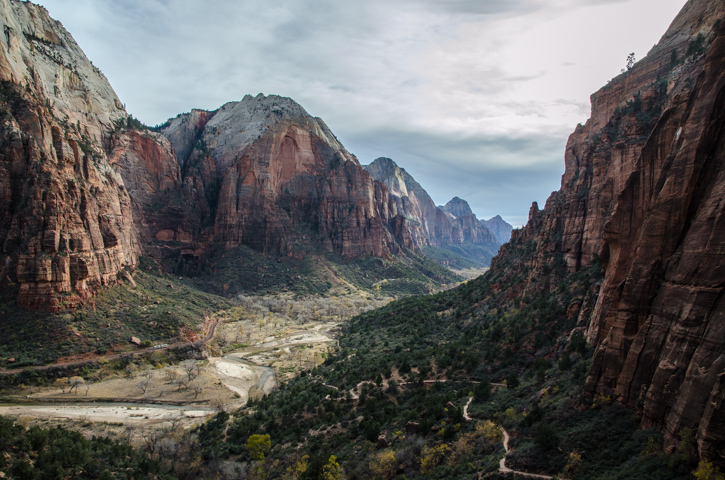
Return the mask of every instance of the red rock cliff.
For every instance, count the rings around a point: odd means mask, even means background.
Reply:
[[[696,431],[701,455],[725,464],[725,304],[722,297],[725,284],[725,95],[725,26],[721,26],[725,5],[722,0],[690,0],[649,56],[592,96],[592,117],[571,135],[565,152],[566,168],[560,191],[551,195],[543,212],[533,207],[527,227],[514,233],[513,242],[536,241],[537,247],[529,262],[534,268],[555,252],[562,252],[570,273],[600,258],[604,267],[605,279],[571,310],[579,313],[579,323],[586,329],[589,340],[596,348],[586,390],[612,395],[620,402],[642,408],[643,425],[663,428],[668,447],[676,445],[678,432],[685,426]]]
[[[181,170],[180,183],[191,183],[204,192],[200,200],[208,205],[208,217],[213,219],[213,224],[193,218],[187,222],[191,227],[190,235],[198,242],[221,244],[228,249],[244,244],[264,253],[294,255],[299,246],[321,245],[326,249],[347,256],[369,255],[386,256],[403,246],[412,247],[413,242],[404,217],[396,215],[386,187],[372,178],[344,148],[321,120],[312,117],[293,101],[287,98],[261,95],[247,96],[240,102],[230,102],[214,112],[193,111],[170,120],[162,132],[176,149],[176,160]]]
[[[135,266],[139,250],[131,214],[131,200],[120,176],[108,163],[105,151],[116,121],[127,118],[122,105],[101,72],[88,61],[71,36],[40,7],[26,2],[0,0],[0,11],[5,33],[0,39],[0,242],[0,280],[5,286],[19,284],[19,303],[28,306],[44,306],[56,309],[74,305],[91,296],[93,285],[112,283],[123,268]]]

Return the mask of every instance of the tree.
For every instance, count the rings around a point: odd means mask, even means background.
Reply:
[[[342,469],[340,465],[336,462],[336,458],[333,454],[328,458],[328,463],[323,467],[323,471],[322,480],[342,480]]]
[[[725,476],[720,472],[719,468],[707,459],[704,459],[699,462],[698,468],[692,472],[693,476],[698,480],[725,480]]]
[[[517,373],[513,370],[510,370],[506,377],[506,383],[507,387],[512,388],[517,388],[519,385],[519,378]]]
[[[397,468],[397,464],[394,451],[390,449],[385,450],[377,453],[370,462],[369,469],[375,478],[380,478],[383,480],[391,480],[396,474]]]
[[[245,446],[253,460],[262,461],[271,448],[271,440],[269,434],[254,434],[249,437]]]
[[[485,379],[480,382],[474,387],[474,396],[477,402],[481,402],[485,401],[489,399],[491,395],[491,386],[490,382],[486,379]]]
[[[74,376],[69,379],[69,384],[70,388],[69,392],[72,392],[75,388],[75,392],[77,395],[78,391],[78,387],[79,387],[85,383],[83,378],[79,376]]]
[[[62,393],[65,393],[66,389],[69,388],[69,381],[68,377],[63,377],[55,380],[54,385],[55,386],[61,389]]]
[[[629,54],[627,58],[627,69],[628,71],[632,69],[634,66],[636,62],[635,53],[633,52]]]
[[[142,394],[145,394],[147,390],[151,383],[151,382],[148,378],[144,378],[144,379],[137,383],[136,384],[137,387],[141,390]]]
[[[554,426],[545,421],[541,421],[537,427],[534,442],[539,449],[543,451],[549,451],[555,449],[559,443],[559,439]]]
[[[189,384],[189,388],[194,394],[194,398],[197,398],[199,394],[203,393],[204,387],[204,383],[199,379]]]
[[[195,360],[191,359],[181,361],[181,366],[183,370],[187,373],[188,381],[191,382],[198,374],[199,369]]]

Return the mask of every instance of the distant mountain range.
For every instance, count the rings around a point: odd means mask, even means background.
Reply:
[[[492,257],[496,254],[500,245],[510,238],[511,226],[501,220],[504,225],[495,224],[502,234],[500,238],[496,236],[486,223],[478,220],[465,200],[455,197],[444,207],[437,207],[428,194],[414,178],[392,160],[382,157],[364,167],[375,179],[385,184],[395,204],[397,212],[403,215],[416,245],[420,247],[438,247],[454,252],[482,265],[488,266]],[[508,226],[508,237],[503,233]]]

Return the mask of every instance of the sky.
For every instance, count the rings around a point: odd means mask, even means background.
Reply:
[[[129,112],[150,126],[195,108],[213,110],[230,101],[241,100],[245,94],[276,94],[293,98],[313,116],[321,117],[347,149],[364,165],[383,155],[409,171],[439,205],[456,196],[466,199],[480,219],[500,215],[515,227],[525,224],[531,202],[543,204],[552,191],[558,190],[564,167],[564,148],[569,134],[590,116],[589,96],[619,74],[631,52],[639,59],[657,43],[686,0],[275,0],[40,0],[54,18],[61,21],[94,64],[102,70]]]

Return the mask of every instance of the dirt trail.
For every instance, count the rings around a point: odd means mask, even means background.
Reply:
[[[546,479],[551,479],[555,477],[545,475],[528,473],[511,469],[505,466],[506,455],[510,452],[509,443],[510,438],[508,432],[502,427],[500,427],[504,437],[504,447],[506,452],[500,461],[499,471],[503,473],[515,473],[513,474],[531,478]]]
[[[473,400],[474,397],[469,397],[468,401],[464,407],[463,414],[463,418],[467,421],[471,421],[472,419],[468,414],[468,409]]]

